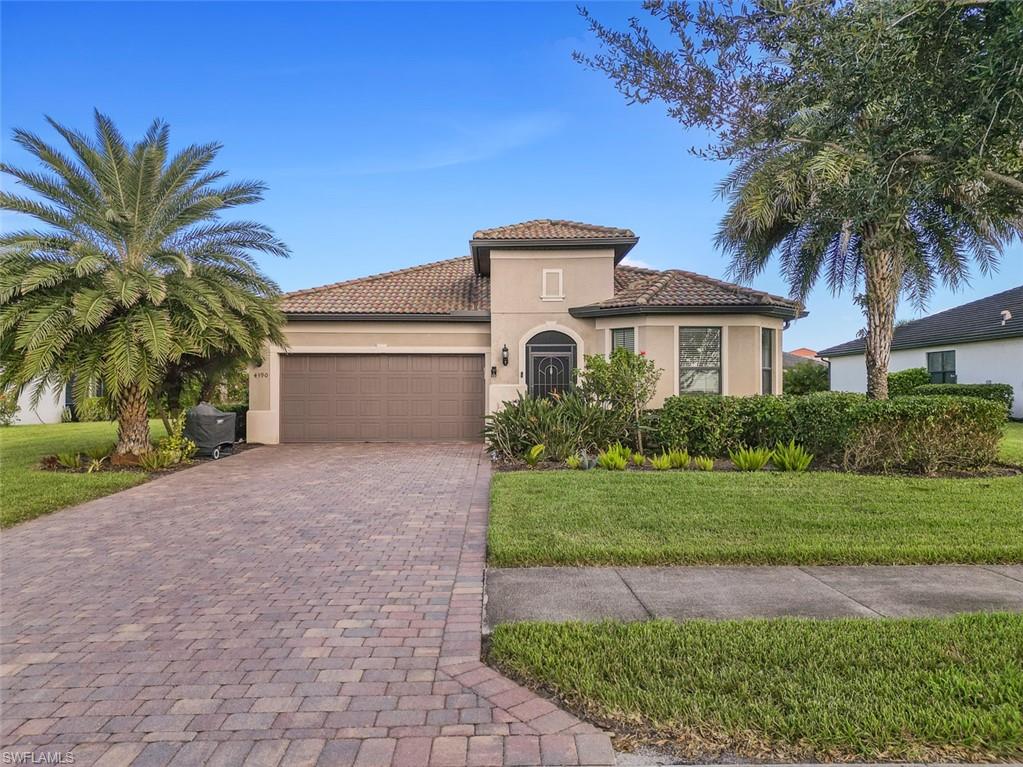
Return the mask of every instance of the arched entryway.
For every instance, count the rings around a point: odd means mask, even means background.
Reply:
[[[557,393],[571,390],[573,385],[573,372],[577,366],[577,351],[576,342],[568,335],[559,331],[550,330],[537,333],[526,343],[526,381],[529,393],[535,397],[547,397]]]

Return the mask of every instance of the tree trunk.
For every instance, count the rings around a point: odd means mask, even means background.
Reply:
[[[902,281],[902,263],[896,247],[871,243],[877,236],[875,232],[868,232],[865,236],[864,249],[865,295],[865,310],[867,321],[866,350],[865,355],[867,378],[867,396],[874,399],[888,399],[888,372],[896,309]]]
[[[149,439],[150,435],[147,410],[148,400],[142,389],[135,384],[122,389],[116,400],[118,427],[118,439],[114,454],[113,463],[130,463],[138,456],[151,450]]]

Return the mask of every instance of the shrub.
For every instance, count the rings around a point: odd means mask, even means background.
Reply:
[[[995,461],[1005,421],[1004,403],[977,398],[938,396],[904,396],[889,400],[872,400],[861,403],[856,409],[856,424],[844,453],[844,465],[849,469],[860,471],[906,471],[929,474],[941,471],[970,469],[985,466]]]
[[[667,454],[669,461],[670,467],[674,469],[683,469],[688,468],[690,461],[690,457],[687,451],[678,449],[671,449]]]
[[[644,466],[647,460],[643,454],[639,452],[632,453],[631,459],[634,466],[640,467]]]
[[[912,368],[888,374],[888,391],[889,397],[903,396],[911,393],[915,388],[930,383],[930,377],[925,367],[919,367],[917,368]]]
[[[63,467],[69,469],[77,469],[81,468],[82,463],[80,454],[76,452],[65,452],[56,454],[56,461]]]
[[[195,443],[183,435],[186,419],[186,411],[181,411],[177,417],[173,417],[169,421],[170,430],[168,436],[159,441],[158,448],[173,457],[172,463],[187,462],[193,457],[197,450]]]
[[[804,472],[812,462],[814,456],[792,440],[788,444],[780,443],[776,446],[772,459],[774,466],[782,471]]]
[[[542,444],[537,444],[532,446],[523,456],[524,461],[531,467],[535,467],[544,456],[545,450],[545,446]]]
[[[516,401],[508,402],[498,411],[486,417],[484,435],[488,447],[498,455],[507,459],[518,458],[535,444],[544,444],[549,458],[558,461],[565,461],[569,455],[578,454],[621,439],[627,436],[620,424],[616,424],[614,416],[607,409],[586,400],[576,393],[568,393],[550,399],[521,396]]]
[[[625,348],[617,348],[607,357],[600,355],[586,355],[583,369],[579,371],[578,392],[582,398],[607,410],[619,426],[619,430],[626,431],[638,450],[643,451],[643,427],[645,409],[654,395],[661,371],[652,360],[647,359],[644,353],[637,354]]]
[[[14,390],[0,390],[0,427],[9,426],[13,423],[18,411],[17,399],[17,392]]]
[[[83,422],[90,422],[109,421],[114,417],[109,402],[106,397],[95,396],[83,398],[74,404],[74,411],[78,421]]]
[[[597,465],[601,468],[608,470],[624,470],[627,466],[631,458],[632,453],[630,449],[624,446],[620,442],[608,447],[607,450],[600,452],[597,457]]]
[[[662,454],[650,457],[651,466],[656,470],[661,471],[667,470],[672,468],[672,464],[670,455],[666,453],[662,453]]]
[[[577,455],[570,455],[566,460],[567,468],[574,470],[580,470],[583,466],[583,462],[581,458]]]
[[[954,396],[973,397],[990,400],[1002,403],[1005,407],[1007,416],[1011,411],[1014,399],[1013,385],[1000,383],[992,383],[990,384],[927,384],[916,387],[911,393],[916,396]]]
[[[840,461],[852,430],[856,423],[856,408],[867,401],[866,395],[841,392],[814,393],[803,397],[785,398],[790,408],[789,418],[792,425],[791,432],[776,435],[774,439],[766,439],[760,444],[775,444],[793,439],[820,460],[831,462]]]
[[[733,451],[730,451],[729,456],[734,465],[741,471],[757,471],[764,468],[771,459],[773,454],[772,450],[761,447],[755,448],[743,447]]]
[[[712,471],[714,468],[714,462],[713,458],[706,456],[697,456],[692,460],[697,470],[704,471]]]
[[[799,396],[817,392],[828,391],[830,386],[828,367],[808,360],[797,364],[783,373],[783,392],[787,395]]]
[[[144,471],[151,472],[164,470],[175,464],[175,456],[163,450],[154,450],[139,456],[139,465]]]

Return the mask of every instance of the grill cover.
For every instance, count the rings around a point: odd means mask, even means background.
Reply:
[[[200,452],[208,452],[218,446],[234,444],[235,438],[235,429],[236,413],[220,411],[208,403],[203,402],[188,410],[186,417],[184,435],[196,444]]]

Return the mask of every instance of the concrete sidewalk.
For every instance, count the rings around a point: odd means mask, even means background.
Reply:
[[[611,618],[620,620],[773,617],[790,616],[818,618],[931,616],[980,611],[1023,611],[1023,565],[949,566],[830,566],[808,567],[783,566],[659,567],[551,567],[492,569],[487,571],[487,626],[522,620],[566,621]]]

